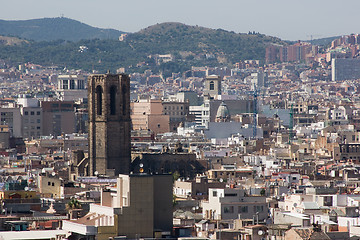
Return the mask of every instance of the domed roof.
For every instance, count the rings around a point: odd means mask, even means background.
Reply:
[[[230,115],[229,110],[227,106],[223,101],[219,106],[217,111],[216,118],[219,119],[226,119],[230,118]]]

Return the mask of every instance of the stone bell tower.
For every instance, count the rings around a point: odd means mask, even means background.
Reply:
[[[88,84],[89,134],[89,147],[90,175],[108,175],[129,174],[131,158],[131,139],[130,135],[131,131],[130,106],[130,79],[128,75],[122,74],[99,74],[89,76],[88,80]]]

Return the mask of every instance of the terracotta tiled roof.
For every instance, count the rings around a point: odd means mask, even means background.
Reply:
[[[303,239],[306,240],[326,240],[331,239],[323,232],[314,231],[313,229],[309,228],[298,228],[293,230]]]

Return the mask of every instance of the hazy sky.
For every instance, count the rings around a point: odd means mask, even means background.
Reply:
[[[216,29],[220,28],[236,32],[243,32],[254,31],[281,38],[285,40],[308,40],[312,34],[314,38],[320,38],[355,33],[360,33],[360,26],[358,18],[360,6],[360,0],[303,0],[299,1],[291,0],[185,0],[178,1],[172,0],[133,0],[129,1],[115,0],[3,0],[1,4],[0,19],[9,20],[24,20],[38,18],[63,16],[77,20],[95,27],[110,28],[128,32],[134,32],[151,25],[164,22],[179,22],[191,25],[197,25]]]

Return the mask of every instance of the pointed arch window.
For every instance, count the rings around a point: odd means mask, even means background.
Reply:
[[[115,115],[116,113],[116,93],[117,91],[116,86],[111,86],[110,91],[110,113],[111,115]]]
[[[126,109],[127,111],[126,106],[127,106],[126,102],[127,96],[126,98],[127,91],[125,83],[123,86],[122,84],[122,109],[123,115],[126,115]]]
[[[101,86],[100,85],[96,87],[96,111],[97,115],[102,115],[102,108],[103,94],[103,90]]]

